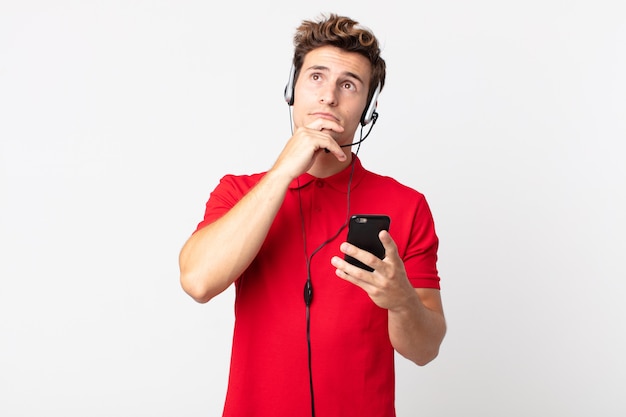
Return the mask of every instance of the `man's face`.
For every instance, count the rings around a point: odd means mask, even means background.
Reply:
[[[351,143],[366,105],[370,82],[371,72],[371,66],[367,58],[357,53],[345,51],[339,48],[331,46],[324,46],[313,50],[306,55],[295,86],[295,97],[293,109],[294,124],[296,128],[308,125],[317,119],[321,118],[330,120],[340,125],[345,129],[343,133],[329,132],[340,145]]]

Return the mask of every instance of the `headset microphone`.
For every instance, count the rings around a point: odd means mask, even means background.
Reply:
[[[349,147],[360,144],[361,143],[368,137],[372,130],[374,125],[376,122],[378,117],[378,113],[377,112],[373,112],[371,116],[371,125],[364,137],[357,141],[349,144],[341,145],[339,146],[342,147]]]
[[[357,145],[363,142],[369,135],[378,117],[378,113],[374,112],[371,117],[371,125],[366,135],[359,140],[355,142],[348,144],[340,145],[341,148],[346,147],[353,147],[351,146]],[[324,150],[327,154],[331,152],[329,150],[325,148]]]

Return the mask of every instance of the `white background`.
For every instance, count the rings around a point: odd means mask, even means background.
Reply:
[[[202,217],[206,198],[224,173],[253,173],[269,168],[289,135],[289,114],[282,97],[292,55],[292,35],[300,20],[331,11],[348,15],[375,30],[388,65],[387,85],[379,99],[379,122],[359,153],[367,168],[393,177],[423,192],[431,205],[441,242],[439,267],[449,331],[438,359],[422,369],[398,358],[398,416],[623,416],[626,412],[625,262],[626,164],[626,20],[622,1],[341,1],[300,2],[116,1],[0,1],[0,416],[220,416],[226,385],[232,323],[232,294],[230,290],[206,305],[195,304],[179,287],[177,256],[182,245]]]

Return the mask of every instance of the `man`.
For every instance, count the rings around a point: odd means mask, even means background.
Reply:
[[[198,302],[205,303],[236,283],[235,320],[230,376],[223,416],[256,416],[289,417],[309,415],[330,416],[394,416],[394,350],[421,366],[435,358],[446,330],[436,265],[438,244],[431,213],[423,195],[391,179],[365,170],[351,147],[358,128],[376,121],[371,111],[385,80],[385,67],[375,35],[351,19],[333,14],[318,21],[303,21],[296,33],[292,77],[286,89],[286,98],[293,107],[293,134],[268,172],[246,176],[226,175],[208,199],[204,219],[183,247],[180,256],[181,283],[185,291]],[[345,242],[347,218],[356,213],[382,213],[391,216],[390,230],[378,234],[385,249],[384,260]],[[344,261],[347,254],[374,269],[373,273]]]

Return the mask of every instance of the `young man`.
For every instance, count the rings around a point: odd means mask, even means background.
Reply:
[[[268,172],[246,176],[226,175],[208,199],[204,219],[183,247],[180,256],[181,283],[185,291],[198,302],[206,302],[236,283],[235,320],[230,377],[223,416],[376,416],[394,416],[394,350],[421,366],[435,358],[446,330],[436,265],[438,242],[428,204],[422,194],[391,179],[365,170],[351,149],[356,131],[369,121],[364,115],[384,85],[385,67],[375,35],[347,17],[331,15],[319,21],[303,21],[294,38],[293,76],[286,89],[286,98],[293,106],[293,134]],[[347,222],[352,214],[387,214],[391,219],[391,228],[378,234],[386,252],[383,260],[346,242]],[[370,272],[344,261],[348,254],[374,269]]]

